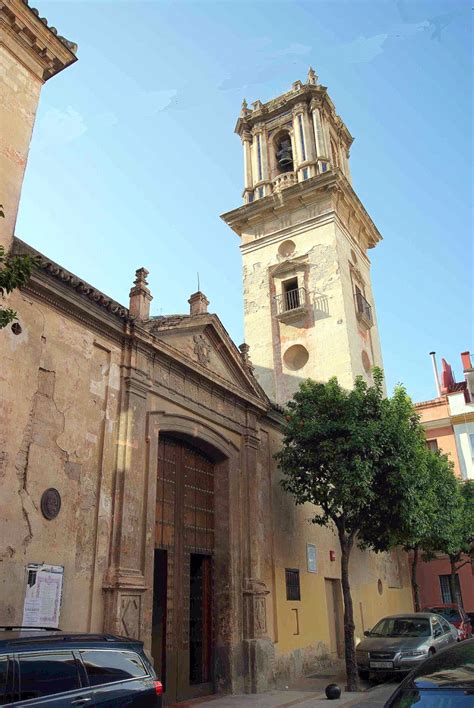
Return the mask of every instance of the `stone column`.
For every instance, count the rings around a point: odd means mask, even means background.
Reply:
[[[148,588],[145,583],[147,506],[149,490],[146,460],[146,428],[147,398],[149,383],[138,355],[131,344],[127,353],[127,364],[123,366],[122,393],[119,433],[117,444],[117,465],[113,504],[114,508],[110,560],[103,587],[105,594],[104,631],[142,639],[149,643],[151,628],[145,620],[145,598],[150,604],[150,598],[144,597]]]
[[[296,153],[294,153],[294,157],[295,173],[299,166],[308,159],[306,149],[306,145],[304,133],[303,120],[304,104],[298,103],[293,110],[293,124],[294,146],[296,149]],[[300,121],[300,116],[301,118],[301,124]]]
[[[316,151],[316,156],[318,164],[318,169],[319,173],[325,171],[322,166],[326,166],[329,159],[329,146],[326,141],[326,137],[325,133],[319,104],[312,102],[311,105]]]
[[[264,483],[259,473],[258,454],[260,441],[255,430],[248,430],[243,439],[244,462],[243,467],[242,509],[244,514],[243,529],[243,602],[244,614],[243,635],[245,668],[245,691],[251,693],[266,691],[271,682],[274,653],[274,645],[267,633],[267,620],[266,599],[269,592],[262,578],[263,569],[261,556],[262,550],[261,544],[260,511],[260,485]]]
[[[244,153],[244,186],[245,190],[249,190],[253,188],[252,165],[251,146],[252,140],[252,136],[249,131],[245,131],[242,135],[242,141]]]

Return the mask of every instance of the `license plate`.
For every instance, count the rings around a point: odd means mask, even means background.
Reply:
[[[389,661],[371,661],[370,664],[370,668],[388,669],[392,669],[393,667],[393,662]]]

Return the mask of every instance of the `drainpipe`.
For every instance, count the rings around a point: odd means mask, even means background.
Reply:
[[[432,351],[434,352],[430,352],[430,355],[432,359],[433,370],[435,381],[436,388],[437,392],[437,398],[441,397],[441,392],[437,365],[436,358],[436,352]]]

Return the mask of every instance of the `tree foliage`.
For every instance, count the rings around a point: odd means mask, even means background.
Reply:
[[[11,293],[13,290],[26,284],[36,263],[35,259],[27,255],[6,256],[4,247],[0,245],[0,295],[2,298],[7,294]],[[4,328],[13,321],[17,319],[17,314],[13,309],[0,306],[0,329]]]
[[[445,554],[449,557],[451,569],[450,576],[450,589],[453,602],[457,595],[456,580],[457,571],[464,565],[474,559],[474,480],[460,481],[455,479],[453,484],[450,479],[448,486],[444,483],[439,486],[440,512],[425,543],[426,552],[425,556],[428,560],[435,557],[437,553]]]
[[[377,551],[387,550],[397,543],[400,536],[408,538],[412,522],[420,512],[420,495],[424,486],[418,475],[420,465],[423,479],[426,475],[424,434],[410,400],[403,387],[397,387],[392,398],[384,398],[382,370],[373,369],[374,386],[368,386],[361,377],[357,377],[353,390],[345,391],[334,378],[325,384],[308,380],[302,383],[285,410],[286,421],[282,448],[277,457],[283,474],[281,486],[295,498],[296,504],[313,503],[312,522],[324,526],[335,527],[341,547],[341,578],[344,600],[344,622],[345,654],[348,689],[355,690],[357,686],[357,668],[355,660],[354,624],[348,567],[350,554],[357,535],[359,544]]]

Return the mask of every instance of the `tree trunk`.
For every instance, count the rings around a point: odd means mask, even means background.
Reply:
[[[413,550],[412,570],[411,575],[412,588],[413,594],[415,611],[418,612],[421,610],[420,601],[419,586],[417,582],[417,568],[419,556],[419,547],[415,546]]]
[[[450,556],[450,568],[451,570],[449,578],[449,582],[451,597],[451,603],[457,603],[457,594],[456,571],[456,566],[457,556]]]
[[[353,606],[350,587],[349,574],[349,561],[353,543],[353,534],[347,536],[344,532],[340,532],[339,535],[341,550],[341,576],[342,590],[344,602],[344,642],[346,673],[347,683],[346,690],[350,692],[358,690],[358,678],[355,647],[354,632],[355,628],[353,612]]]

